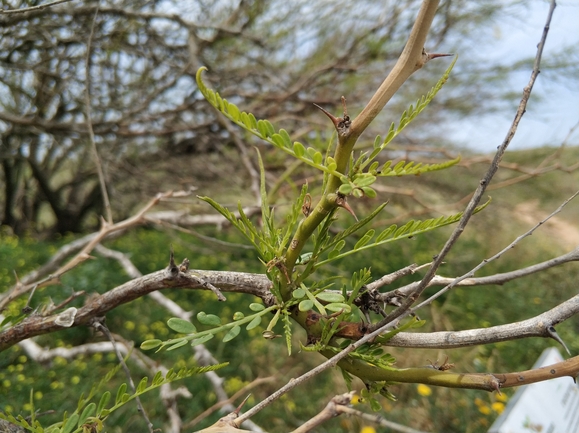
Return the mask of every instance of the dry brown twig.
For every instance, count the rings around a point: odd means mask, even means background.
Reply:
[[[223,380],[215,371],[210,371],[203,374],[212,385],[218,399],[217,403],[199,415],[193,420],[184,425],[178,413],[174,398],[172,399],[164,398],[165,404],[168,409],[174,432],[180,432],[182,429],[191,427],[215,411],[221,409],[227,411],[233,411],[232,403],[238,398],[254,387],[272,380],[274,378],[264,378],[255,380],[229,398],[223,387]],[[185,320],[190,320],[191,312],[186,311],[179,305],[158,291],[154,291],[147,294],[175,317]],[[126,255],[118,251],[111,250],[99,245],[96,250],[106,257],[112,258],[118,261],[131,278],[139,278],[143,276]],[[202,343],[194,347],[196,361],[203,366],[219,363]],[[249,419],[245,424],[253,430],[258,432],[263,430]],[[160,393],[169,395],[167,388],[162,388]],[[165,368],[162,373],[166,373],[167,369]]]
[[[474,277],[476,272],[489,263],[500,258],[505,253],[511,249],[515,248],[516,245],[525,238],[532,235],[535,231],[551,218],[562,211],[565,206],[572,200],[579,195],[579,191],[577,191],[548,216],[539,222],[529,230],[518,237],[503,249],[493,256],[487,259],[485,259],[478,265],[467,273],[462,276],[457,278],[445,287],[412,309],[414,312],[420,308],[431,303],[440,296],[450,290],[462,281],[468,278]],[[571,259],[573,260],[574,255],[570,255]],[[515,272],[521,272],[521,270]]]
[[[492,179],[498,170],[501,161],[514,135],[523,116],[535,82],[539,74],[539,69],[542,55],[554,10],[556,5],[554,0],[552,0],[541,39],[537,47],[537,52],[531,76],[527,85],[524,89],[522,98],[511,126],[503,142],[499,147],[487,172],[480,182],[472,198],[465,209],[460,220],[440,252],[436,255],[430,268],[412,294],[403,301],[401,306],[377,323],[372,325],[369,329],[374,330],[394,321],[402,316],[407,315],[410,308],[426,288],[440,266],[464,230],[485,192]]]
[[[92,124],[90,91],[91,83],[90,65],[91,63],[91,46],[94,34],[100,3],[98,1],[97,4],[92,23],[86,50],[85,65],[86,82],[84,91],[85,97],[85,111],[86,123],[94,162],[97,169],[98,176],[106,217],[108,224],[113,224],[112,212],[107,190],[104,172],[97,148],[94,132]]]
[[[25,8],[8,10],[4,9],[0,9],[0,15],[4,15],[15,14],[25,13],[35,11],[39,11],[43,9],[48,8],[60,4],[72,1],[73,0],[57,0],[52,2],[40,5]]]
[[[377,425],[382,427],[386,427],[391,430],[403,433],[426,433],[426,432],[417,430],[388,420],[381,415],[371,415],[352,408],[352,407],[344,405],[336,405],[335,409],[337,416],[342,414],[354,416],[366,421]]]
[[[142,223],[145,221],[145,213],[160,202],[164,198],[170,197],[173,193],[168,191],[167,193],[159,194],[148,203],[138,212],[133,216],[123,221],[111,225],[102,220],[101,228],[99,232],[87,237],[82,240],[87,242],[82,249],[69,261],[66,264],[59,267],[53,273],[42,279],[24,284],[17,282],[8,293],[0,299],[0,311],[2,311],[11,301],[35,288],[40,288],[59,283],[60,277],[86,260],[91,258],[90,253],[104,238],[113,233],[121,231]]]

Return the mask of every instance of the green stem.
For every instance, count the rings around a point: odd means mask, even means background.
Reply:
[[[359,137],[401,86],[414,72],[422,67],[427,61],[423,52],[425,41],[435,15],[439,0],[424,0],[404,50],[394,67],[363,110],[352,122],[350,129],[343,135],[338,132],[339,141],[334,156],[337,166],[337,172],[346,173],[352,151]],[[324,194],[312,213],[300,224],[291,242],[285,258],[285,263],[288,273],[291,274],[305,244],[316,228],[331,211],[337,207],[337,191],[341,184],[340,178],[331,176]],[[281,290],[283,299],[288,299],[291,294],[291,286],[283,281]]]
[[[306,242],[312,235],[314,231],[337,205],[336,204],[338,197],[336,193],[325,193],[319,202],[308,217],[302,221],[298,227],[287,251],[285,259],[285,264],[289,273],[291,273],[301,253]],[[282,296],[286,299],[289,294],[282,291]]]
[[[499,389],[499,381],[493,374],[461,373],[454,373],[447,371],[441,371],[434,368],[425,367],[398,369],[384,369],[374,366],[363,361],[347,357],[343,360],[339,361],[337,365],[346,371],[358,377],[364,381],[373,382],[388,382],[421,383],[434,386],[439,386],[452,388],[473,389],[478,389],[492,391]],[[321,351],[320,353],[329,358],[336,354],[332,351]]]
[[[255,317],[262,316],[269,312],[278,308],[277,304],[262,310],[254,314],[245,317],[239,320],[232,322],[226,324],[218,327],[192,334],[188,335],[187,337],[172,339],[165,341],[160,348],[172,345],[172,344],[183,340],[183,338],[189,341],[202,337],[209,334],[216,334],[220,332],[229,330],[236,326],[240,326],[247,323],[251,322]]]

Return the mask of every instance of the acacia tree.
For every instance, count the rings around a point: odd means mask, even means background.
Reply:
[[[424,46],[439,3],[428,1],[422,4],[403,52],[387,77],[358,116],[350,118],[344,97],[342,115],[338,117],[320,107],[333,124],[336,132],[325,148],[307,147],[292,140],[285,130],[276,131],[272,123],[240,109],[209,88],[202,80],[203,68],[196,75],[198,89],[211,105],[227,118],[221,125],[229,132],[230,121],[282,152],[322,173],[322,189],[314,191],[306,184],[299,190],[285,218],[274,215],[265,166],[259,153],[259,169],[255,174],[261,219],[255,224],[241,204],[235,213],[208,197],[201,197],[244,235],[257,252],[264,268],[263,274],[200,270],[190,270],[187,258],[177,265],[172,254],[167,269],[138,277],[125,256],[117,255],[134,277],[131,281],[88,300],[81,308],[71,307],[61,311],[75,296],[38,314],[6,317],[0,337],[0,349],[4,350],[17,343],[31,344],[28,338],[71,327],[90,326],[102,331],[114,341],[102,319],[108,312],[147,293],[166,303],[176,317],[168,321],[168,326],[182,335],[168,340],[152,339],[141,344],[142,349],[176,349],[190,345],[199,354],[205,351],[203,344],[224,333],[223,342],[230,342],[240,333],[242,326],[250,330],[259,326],[264,318],[270,319],[262,337],[273,340],[281,331],[291,354],[293,328],[300,327],[306,331],[307,341],[302,342],[302,350],[322,353],[329,360],[287,385],[244,414],[238,408],[210,429],[216,431],[237,430],[238,426],[282,394],[332,366],[340,366],[347,382],[358,376],[366,386],[362,394],[376,407],[375,394],[391,396],[388,387],[393,382],[421,383],[446,387],[480,389],[499,392],[504,388],[566,375],[574,377],[579,371],[578,357],[544,370],[501,374],[454,373],[447,363],[421,367],[396,368],[392,357],[383,351],[386,346],[445,348],[461,347],[535,336],[559,339],[554,326],[576,314],[579,307],[577,296],[540,315],[526,321],[503,326],[446,333],[404,332],[423,323],[417,318],[418,310],[457,285],[498,284],[579,259],[579,250],[534,266],[484,278],[474,278],[474,273],[488,261],[459,278],[447,280],[436,275],[439,267],[475,212],[484,208],[479,203],[494,174],[523,114],[539,69],[540,58],[548,25],[541,41],[533,74],[525,91],[512,128],[464,211],[450,216],[392,226],[378,233],[370,226],[386,204],[371,210],[354,211],[352,202],[361,197],[374,198],[378,178],[422,174],[451,167],[459,159],[429,164],[383,160],[384,148],[423,111],[449,78],[454,61],[431,91],[405,111],[398,124],[393,124],[383,139],[378,136],[370,149],[356,156],[354,148],[363,132],[408,78],[431,60],[445,55],[426,53]],[[320,270],[345,257],[453,223],[458,225],[442,249],[428,265],[426,275],[421,279],[392,291],[379,290],[400,278],[414,273],[419,266],[412,264],[375,280],[366,267],[353,274],[348,284],[338,285],[330,278],[319,278]],[[107,236],[159,216],[147,214],[153,205],[177,194],[160,194],[135,216],[115,224],[110,216],[99,232],[84,238],[60,252],[45,268],[20,280],[0,301],[3,309],[21,296],[57,282],[61,276],[87,259],[94,248],[114,257],[114,252],[98,246]],[[211,290],[219,301],[226,301],[226,292],[242,293],[262,300],[249,304],[249,315],[239,312],[225,325],[214,315],[198,312],[197,321],[209,328],[199,331],[182,310],[162,299],[157,291],[170,288]],[[105,392],[97,405],[83,398],[76,412],[52,428],[65,430],[102,429],[102,421],[119,407],[149,390],[206,370],[192,369],[177,373],[169,372],[155,376],[151,385],[145,380],[128,393],[126,386],[119,388],[114,405],[109,405]],[[351,394],[335,398],[319,416],[295,431],[307,431],[335,414],[346,413]],[[427,287],[441,286],[435,295],[415,305]],[[347,226],[338,225],[338,219],[346,211],[355,219]],[[62,257],[79,248],[79,252],[64,266],[58,264]],[[23,420],[7,417],[12,422],[34,429]],[[358,237],[353,246],[348,240]],[[279,322],[284,331],[274,328]],[[395,306],[389,313],[386,305]]]

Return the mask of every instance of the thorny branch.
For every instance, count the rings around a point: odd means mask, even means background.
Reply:
[[[182,272],[176,267],[155,272],[130,281],[91,299],[83,306],[77,309],[74,321],[69,326],[86,326],[93,318],[103,316],[108,312],[120,305],[127,303],[154,291],[170,288],[175,289],[196,289],[209,288],[202,282],[209,282],[223,292],[233,292],[250,294],[259,297],[267,302],[272,303],[272,296],[270,292],[271,282],[263,275],[234,272],[228,272],[197,270]],[[26,338],[62,330],[62,326],[57,323],[58,315],[45,316],[32,314],[17,324],[5,330],[0,333],[0,351],[1,351]],[[195,273],[193,277],[190,272]]]
[[[579,247],[570,252],[549,260],[523,268],[509,272],[496,274],[482,277],[474,277],[463,279],[454,286],[467,287],[474,287],[484,285],[501,285],[513,280],[537,273],[567,263],[574,261],[579,261]],[[392,291],[375,294],[375,300],[381,302],[385,302],[393,296],[406,297],[415,290],[420,282],[414,282]],[[448,286],[457,279],[437,275],[429,282],[428,287],[437,286]],[[368,284],[368,287],[374,288],[375,282]]]
[[[113,233],[124,230],[131,227],[142,223],[146,212],[153,207],[164,198],[170,197],[173,193],[169,193],[159,194],[153,199],[135,215],[125,220],[113,225],[109,225],[103,221],[100,231],[93,236],[89,236],[85,238],[88,242],[84,246],[69,262],[61,266],[53,273],[38,281],[26,283],[27,284],[18,283],[5,295],[0,300],[0,311],[2,311],[11,301],[34,288],[40,288],[58,283],[61,276],[75,267],[84,261],[90,258],[89,254],[104,238]]]
[[[509,324],[469,330],[425,333],[414,333],[400,332],[389,340],[387,346],[423,348],[454,348],[485,344],[531,337],[555,338],[556,333],[553,328],[562,322],[579,313],[579,294],[570,299],[539,315],[526,320]]]
[[[386,324],[391,323],[402,316],[409,314],[409,309],[426,288],[428,284],[436,274],[436,272],[464,230],[476,207],[480,202],[487,188],[495,174],[498,170],[500,162],[517,130],[519,124],[525,112],[527,103],[530,97],[533,86],[538,76],[540,63],[554,9],[556,5],[554,0],[552,0],[546,22],[541,39],[538,45],[533,70],[529,81],[523,92],[523,95],[518,108],[514,119],[505,139],[499,147],[491,164],[487,172],[481,181],[465,210],[461,219],[438,255],[436,255],[430,268],[418,286],[412,294],[406,298],[400,307],[391,313],[379,322],[371,327],[371,329],[376,329]]]
[[[457,285],[457,284],[466,279],[474,276],[477,271],[487,264],[501,257],[504,253],[513,248],[523,239],[531,235],[548,220],[557,214],[572,200],[579,195],[579,191],[578,191],[560,205],[557,209],[526,232],[518,237],[502,250],[490,258],[484,260],[478,265],[470,271],[452,282],[432,296],[411,310],[415,311],[424,306],[429,304],[442,295]]]
[[[239,273],[203,271],[188,271],[187,267],[180,269],[173,264],[170,268],[145,276],[131,275],[133,280],[106,293],[78,310],[72,326],[86,325],[117,306],[147,294],[158,298],[162,296],[157,290],[166,288],[205,289],[216,288],[216,293],[227,291],[247,293],[271,302],[270,283],[265,276]],[[491,166],[465,212],[465,216],[433,264],[429,272],[419,284],[407,286],[409,302],[403,304],[395,313],[376,326],[375,331],[365,336],[312,371],[293,381],[276,393],[274,399],[329,367],[334,366],[356,348],[388,329],[391,322],[407,312],[415,300],[426,287],[441,283],[444,279],[435,275],[438,267],[464,228],[472,212],[498,168],[502,156],[516,130],[523,113],[537,75],[543,45],[554,6],[553,2],[537,55],[534,69],[509,134],[499,149]],[[401,333],[391,339],[388,344],[410,347],[427,347],[430,342],[438,348],[455,347],[493,341],[501,341],[528,336],[555,337],[554,325],[577,313],[579,306],[579,297],[574,297],[548,312],[527,321],[481,330],[473,330],[450,333],[432,333],[427,335],[413,334]],[[135,217],[114,225],[103,224],[102,231],[83,240],[85,247],[67,264],[45,279],[34,283],[18,283],[11,293],[0,300],[0,309],[16,297],[35,288],[55,283],[60,276],[87,258],[90,251],[95,247],[101,253],[112,254],[98,244],[110,234],[146,220],[143,210]],[[577,371],[577,357],[547,369],[519,373],[486,375],[472,387],[497,390],[501,387],[513,386],[563,375],[575,375]],[[0,333],[0,350],[32,336],[62,329],[53,316],[32,315],[11,330]],[[496,284],[572,260],[577,260],[577,250],[562,257],[512,273],[480,278],[467,278],[455,284],[461,285],[478,284],[492,281]],[[388,91],[381,93],[377,100],[373,98],[364,111],[352,125],[352,129],[361,132],[365,127],[363,123],[372,119],[372,114],[387,96]],[[412,265],[392,276],[387,276],[372,283],[376,287],[389,283],[404,273],[414,272],[416,267]],[[268,399],[235,420],[237,424],[245,420],[272,401]],[[168,307],[178,312],[178,316],[188,319],[190,314],[167,302]],[[349,412],[338,404],[331,413]],[[453,377],[457,377],[455,373],[444,373]],[[60,0],[43,6],[64,2]],[[441,386],[452,386],[440,381]],[[173,14],[170,19],[179,20]],[[86,119],[90,125],[90,114]],[[41,7],[27,8],[31,10]]]

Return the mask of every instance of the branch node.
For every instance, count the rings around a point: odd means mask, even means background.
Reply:
[[[63,312],[58,315],[55,320],[55,324],[56,324],[63,327],[71,327],[74,323],[76,315],[78,310],[74,307],[70,307]]]
[[[501,395],[500,386],[500,380],[496,377],[493,375],[491,375],[490,385],[491,385],[492,390],[496,391],[499,395]]]
[[[351,120],[347,113],[346,99],[342,95],[341,99],[343,107],[343,117],[336,117],[320,106],[314,103],[313,105],[320,109],[331,120],[340,136],[344,136],[348,134],[350,129],[351,124]]]
[[[338,196],[336,200],[336,205],[344,209],[354,217],[358,223],[358,219],[352,208],[348,204],[345,196],[341,194],[338,194]]]

